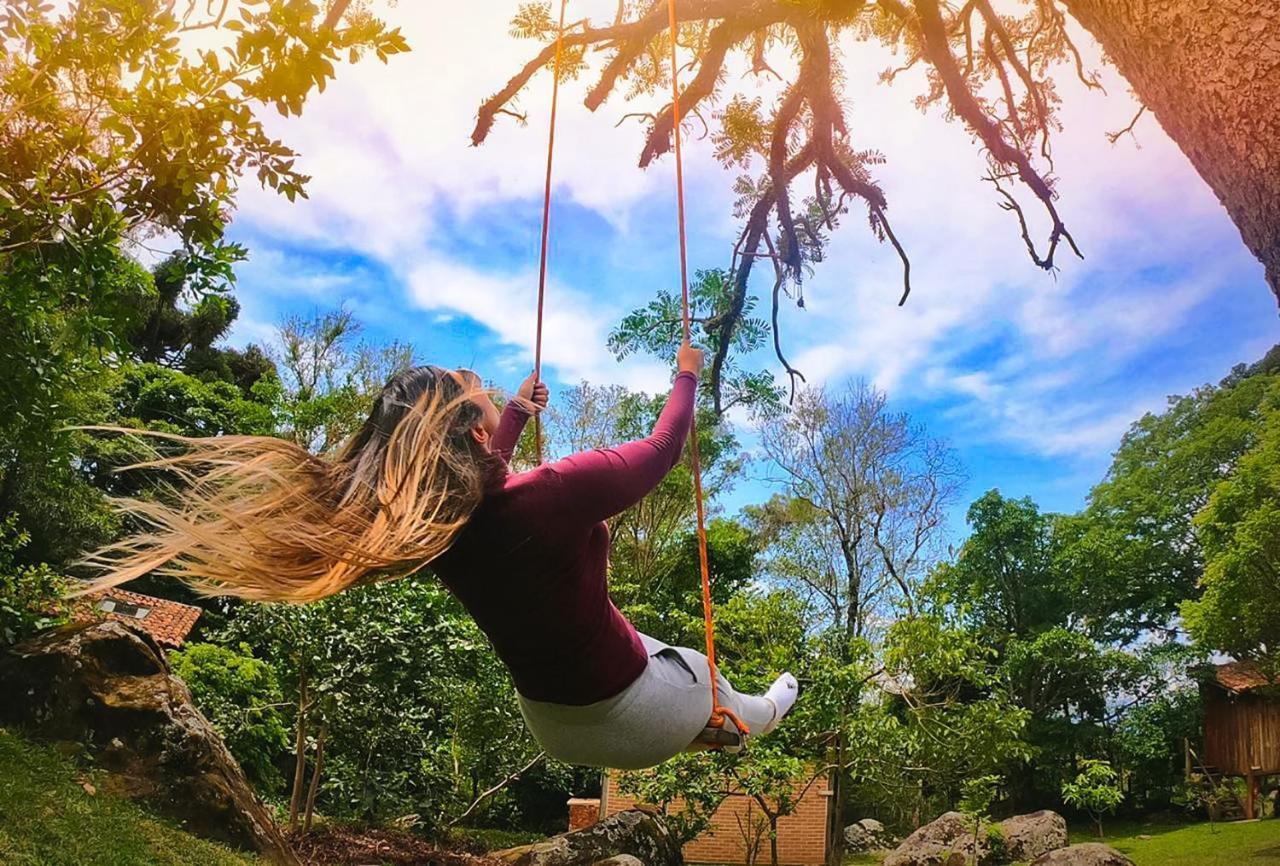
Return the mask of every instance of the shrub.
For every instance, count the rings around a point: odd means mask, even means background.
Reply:
[[[46,564],[24,565],[17,561],[17,553],[29,543],[30,537],[28,533],[17,528],[17,516],[11,514],[0,520],[0,646],[8,646],[44,629],[65,622],[67,605],[63,600],[64,579]]]

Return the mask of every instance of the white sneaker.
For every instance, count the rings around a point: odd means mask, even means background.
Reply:
[[[795,677],[789,673],[783,673],[774,682],[763,696],[774,705],[774,717],[761,733],[768,733],[773,730],[794,705],[798,695],[798,683]]]

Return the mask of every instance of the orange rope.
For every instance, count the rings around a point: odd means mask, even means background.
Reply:
[[[719,705],[717,672],[704,497],[695,417],[690,436],[690,452],[694,486],[706,643],[712,702],[709,726],[723,727],[726,719],[731,720],[742,735],[750,734],[749,727],[729,709]],[[562,0],[557,35],[544,193],[535,342],[535,381],[540,381],[553,161],[559,84],[562,64],[562,44],[567,0]],[[691,334],[681,130],[676,43],[678,33],[675,0],[668,0],[669,25],[671,38],[670,62],[671,66],[673,127],[675,154],[679,244],[681,276],[683,334],[687,342]],[[543,461],[543,440],[539,415],[534,415],[537,462]]]
[[[534,383],[541,381],[542,345],[545,293],[548,257],[548,249],[553,159],[555,139],[558,96],[562,62],[562,44],[567,0],[561,1],[556,44],[544,190],[536,322]],[[540,414],[534,414],[534,422],[536,455],[539,465],[543,462],[543,438]]]
[[[749,728],[729,709],[719,705],[713,616],[704,502],[695,412],[690,438],[690,450],[697,520],[697,530],[703,601],[706,648],[711,687],[712,709],[708,726],[723,727],[726,719],[731,720],[742,735],[749,735]],[[680,114],[677,57],[677,22],[675,0],[668,0],[672,97],[672,112],[676,175],[679,249],[680,256],[682,303],[682,324],[685,341],[689,340],[691,331],[682,153],[681,118]]]

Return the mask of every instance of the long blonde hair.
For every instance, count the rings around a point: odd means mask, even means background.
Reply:
[[[415,367],[398,374],[384,387],[362,427],[332,460],[285,440],[260,436],[188,437],[129,430],[177,449],[176,455],[153,455],[124,469],[158,469],[172,474],[179,482],[169,494],[155,500],[119,499],[117,505],[143,525],[144,530],[95,552],[83,562],[100,572],[85,592],[118,585],[152,572],[179,577],[203,593],[263,601],[312,602],[362,583],[407,575],[424,567],[448,548],[482,498],[488,453],[470,433],[484,414],[450,372],[437,367]]]

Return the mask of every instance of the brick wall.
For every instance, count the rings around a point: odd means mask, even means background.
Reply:
[[[769,846],[767,820],[754,800],[740,793],[731,792],[714,815],[711,829],[683,847],[685,859],[692,863],[738,864],[747,862],[747,838],[758,837],[760,847],[756,862],[769,863]],[[825,862],[828,819],[831,798],[824,780],[819,780],[810,785],[793,813],[779,820],[778,829],[779,863],[783,866],[819,866]],[[607,775],[604,809],[606,815],[632,808],[637,803],[633,797],[621,792],[614,777]],[[797,793],[804,787],[806,779],[796,782]],[[673,811],[680,809],[680,803],[670,804]]]
[[[575,798],[568,801],[569,817],[568,828],[570,832],[582,829],[596,823],[600,818],[600,799]]]

